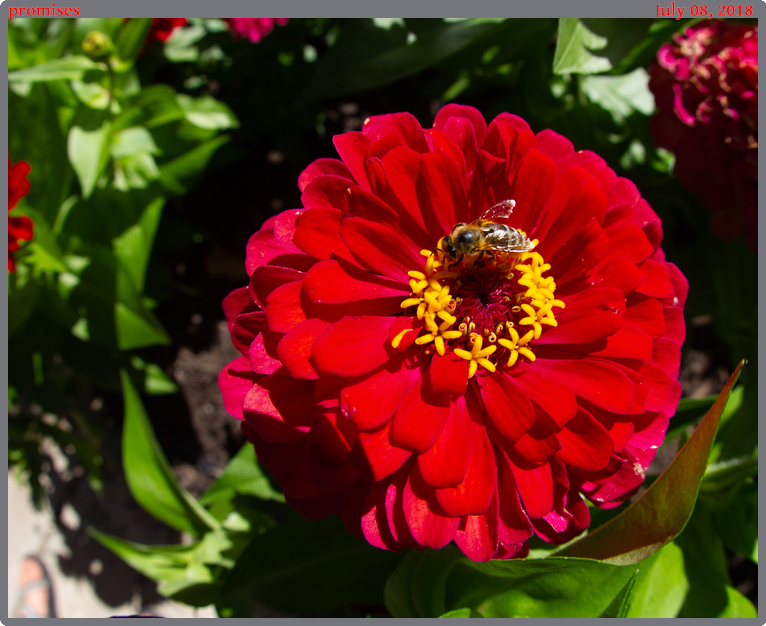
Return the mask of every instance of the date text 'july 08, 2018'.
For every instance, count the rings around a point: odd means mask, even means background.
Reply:
[[[700,5],[694,4],[688,7],[678,6],[673,1],[670,6],[656,5],[656,17],[673,17],[677,20],[681,20],[685,13],[687,17],[711,19],[715,17],[725,18],[726,17],[753,17],[753,9],[752,5],[739,5],[728,4],[715,5],[712,9],[705,5]]]

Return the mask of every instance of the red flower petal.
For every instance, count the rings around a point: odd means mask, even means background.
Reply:
[[[434,491],[427,486],[416,467],[410,473],[404,490],[403,499],[404,514],[413,537],[418,544],[436,549],[442,548],[452,540],[461,518],[446,516],[435,498]]]
[[[498,487],[499,501],[497,522],[498,530],[498,539],[500,543],[510,545],[522,543],[531,537],[533,532],[531,523],[526,513],[523,509],[515,479],[509,461],[504,454],[497,455],[498,463]]]
[[[630,410],[636,395],[635,387],[628,376],[619,369],[605,363],[583,359],[567,360],[548,358],[548,354],[554,355],[555,351],[550,348],[539,348],[540,357],[545,350],[545,358],[538,358],[534,364],[535,369],[568,387],[579,397],[607,410],[619,414],[626,414]]]
[[[412,455],[411,451],[394,446],[390,441],[391,420],[378,429],[370,432],[360,432],[359,437],[349,456],[349,461],[367,482],[377,482],[397,471]]]
[[[253,301],[248,291],[247,286],[234,290],[223,299],[222,306],[224,314],[227,321],[229,332],[231,332],[236,316],[241,313],[254,311],[258,309],[257,305]]]
[[[446,423],[449,411],[449,394],[434,392],[429,375],[425,375],[418,379],[403,399],[393,419],[391,434],[391,442],[398,446],[420,452],[428,450],[438,437]]]
[[[370,141],[370,139],[360,132],[349,132],[344,134],[333,136],[333,143],[341,158],[356,182],[364,189],[369,190],[369,184],[367,181],[363,164]]]
[[[325,175],[333,175],[351,179],[351,175],[345,164],[339,160],[330,158],[321,158],[316,160],[303,170],[298,179],[298,185],[301,192],[303,192],[311,181],[318,176]]]
[[[246,268],[248,275],[252,274],[256,267],[267,264],[288,267],[301,271],[306,271],[315,261],[306,255],[285,247],[274,238],[273,230],[260,230],[250,237],[247,246]]]
[[[597,265],[606,253],[609,247],[609,239],[594,218],[585,227],[567,241],[556,251],[551,255],[550,262],[552,267],[561,268],[561,274],[557,281],[560,291],[568,291],[572,289],[566,284],[572,281],[576,281],[584,278],[586,273]]]
[[[536,369],[535,363],[526,368],[521,374],[512,378],[521,389],[523,394],[539,407],[556,422],[557,426],[562,426],[577,413],[577,403],[574,393],[559,381]]]
[[[530,232],[534,225],[538,214],[545,205],[553,192],[556,181],[556,167],[554,161],[534,147],[524,155],[511,186],[509,197],[514,199],[516,203],[513,213],[508,223],[526,232]]]
[[[558,436],[563,448],[556,454],[560,460],[572,466],[585,470],[600,470],[608,464],[614,444],[613,440],[606,429],[588,413],[583,409],[579,407],[577,415],[565,424]]]
[[[255,311],[253,312],[240,314],[235,320],[231,332],[231,336],[232,342],[239,351],[245,355],[249,355],[250,346],[254,338],[267,327],[266,320],[266,314],[262,311]]]
[[[241,356],[224,367],[218,378],[218,383],[223,399],[224,408],[230,414],[239,419],[243,419],[242,404],[246,393],[260,377],[252,371],[248,357]]]
[[[379,274],[407,284],[409,280],[408,272],[414,267],[422,267],[422,257],[418,253],[415,246],[399,232],[388,226],[356,217],[343,219],[340,229],[341,236],[355,258],[360,262],[362,266]]]
[[[304,190],[301,196],[301,204],[307,209],[312,209],[316,208],[323,209],[340,209],[347,191],[354,183],[350,180],[341,176],[325,175],[319,175],[311,180]]]
[[[307,319],[306,313],[303,308],[301,301],[302,281],[298,280],[280,286],[270,293],[266,300],[266,316],[269,328],[274,332],[287,333],[299,324]]]
[[[462,483],[465,479],[474,444],[472,434],[471,420],[467,404],[471,405],[471,411],[477,414],[481,411],[472,392],[463,396],[459,396],[455,401],[450,403],[448,418],[439,436],[432,446],[423,454],[418,455],[418,467],[423,480],[432,487],[453,487]]]
[[[293,239],[294,244],[313,258],[321,260],[329,259],[334,253],[338,258],[353,259],[347,247],[341,238],[339,232],[341,217],[341,209],[308,209],[301,214]]]
[[[639,293],[657,298],[667,298],[675,296],[674,286],[670,279],[670,273],[669,269],[665,263],[659,263],[648,259],[640,265],[641,271],[645,273],[647,277],[636,290]]]
[[[280,370],[284,373],[284,367],[277,357],[277,347],[279,342],[283,336],[281,333],[274,333],[265,329],[251,342],[248,354],[253,371],[260,374],[268,375],[276,373]]]
[[[542,152],[557,161],[574,152],[574,147],[571,141],[552,130],[546,129],[536,134],[538,149]]]
[[[460,520],[460,524],[454,536],[456,545],[471,559],[478,562],[488,561],[494,557],[498,548],[497,517],[497,498],[493,497],[489,508],[484,515],[468,516]]]
[[[435,491],[437,500],[448,515],[453,516],[480,515],[486,512],[496,488],[497,472],[492,446],[481,420],[481,416],[470,412],[473,447],[470,460],[464,481],[455,487],[439,488]]]
[[[625,323],[629,323],[639,328],[645,332],[655,341],[665,333],[665,321],[664,310],[661,304],[652,298],[640,296],[628,297],[628,307],[623,315]]]
[[[314,417],[313,381],[295,381],[287,377],[269,376],[258,379],[246,395],[243,402],[243,411],[245,420],[252,424],[261,437],[273,443],[284,443],[304,438],[310,427]]]
[[[327,490],[320,488],[309,479],[306,473],[305,463],[307,440],[303,439],[289,443],[281,448],[274,457],[270,470],[272,474],[282,487],[284,494],[299,498],[310,498],[327,494]]]
[[[419,175],[416,186],[418,199],[421,210],[427,223],[438,224],[437,230],[445,235],[451,232],[455,223],[469,221],[468,214],[467,194],[464,184],[464,179],[460,174],[456,165],[444,151],[422,154]]]
[[[548,514],[553,508],[553,483],[550,464],[546,462],[541,464],[535,464],[514,453],[508,460],[522,501],[527,514],[531,518],[540,518]]]
[[[254,270],[251,276],[248,288],[250,296],[260,308],[266,309],[267,299],[270,294],[276,289],[284,284],[301,280],[306,276],[305,272],[298,271],[294,269],[280,266],[270,265],[259,265]]]
[[[317,368],[325,373],[348,377],[357,376],[371,371],[391,359],[397,353],[390,345],[388,339],[389,329],[395,318],[389,317],[362,316],[358,317],[346,317],[327,328],[317,337],[312,348],[312,355]]]
[[[337,406],[331,406],[319,405],[317,415],[307,438],[309,447],[315,460],[326,468],[339,468],[345,465],[350,451],[358,438],[359,432],[354,423],[342,415]]]
[[[400,311],[399,303],[409,294],[409,286],[377,276],[336,260],[327,260],[315,264],[307,274],[304,283],[304,291],[313,303],[326,304],[356,302],[360,300],[373,300],[375,304],[383,309],[388,308],[388,301],[394,302],[396,307],[391,313]]]
[[[315,379],[319,377],[311,361],[311,348],[316,338],[324,329],[328,327],[330,323],[313,318],[300,323],[283,337],[277,348],[277,352],[279,359],[284,365],[292,376],[297,379]]]
[[[466,392],[468,381],[469,366],[468,361],[453,354],[442,356],[437,354],[433,355],[429,369],[431,384],[435,392],[462,395]]]
[[[534,410],[529,400],[514,378],[496,372],[494,375],[480,376],[478,380],[481,387],[481,396],[486,414],[501,434],[511,441],[518,441],[527,432],[534,422]]]
[[[422,375],[422,369],[418,366],[406,362],[406,355],[397,355],[370,375],[365,376],[356,383],[353,378],[340,392],[341,409],[361,430],[371,430],[377,428],[392,417],[409,390]]]

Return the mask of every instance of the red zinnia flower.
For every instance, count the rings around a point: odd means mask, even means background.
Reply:
[[[303,207],[270,218],[247,244],[248,287],[233,291],[223,302],[233,342],[243,355],[226,367],[218,378],[227,410],[244,421],[242,429],[283,489],[288,503],[312,520],[338,513],[350,531],[384,549],[442,547],[452,540],[474,561],[525,555],[533,532],[553,543],[565,542],[589,526],[590,514],[582,495],[598,506],[610,507],[637,492],[682,392],[677,379],[687,282],[678,269],[663,258],[661,221],[629,180],[617,177],[601,158],[589,151],[575,152],[569,140],[547,129],[535,135],[523,119],[504,112],[488,125],[474,108],[449,104],[438,113],[432,129],[423,129],[408,112],[367,119],[362,130],[333,138],[342,160],[318,159],[299,176]],[[521,232],[486,223],[493,249],[471,255],[470,236],[460,238],[470,254],[452,259],[444,251],[454,224],[472,222],[500,200],[516,200],[511,217],[494,219]],[[532,251],[506,253],[507,236],[537,244]]]
[[[724,240],[731,241],[744,232],[748,246],[755,251],[757,247],[757,119],[758,97],[758,27],[712,20],[687,29],[659,50],[656,63],[650,69],[651,79],[649,85],[656,98],[657,112],[649,124],[657,145],[673,151],[676,157],[674,172],[687,190],[700,193],[704,204],[712,213],[711,222],[712,230]]]
[[[28,216],[13,217],[9,215],[8,232],[8,268],[11,273],[15,270],[15,264],[12,254],[20,249],[19,241],[27,241],[32,239],[34,230],[34,224]],[[26,177],[32,169],[26,161],[19,161],[13,166],[9,157],[8,185],[9,205],[9,212],[14,208],[20,199],[29,193],[30,183]]]
[[[186,18],[152,18],[152,25],[147,36],[147,43],[156,39],[162,42],[168,41],[177,29],[187,25],[188,22]]]
[[[223,20],[227,23],[235,38],[247,38],[253,43],[257,43],[265,36],[272,32],[275,25],[284,25],[288,23],[288,18],[226,18]]]

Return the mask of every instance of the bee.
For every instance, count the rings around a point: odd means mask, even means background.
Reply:
[[[451,233],[440,240],[441,248],[451,262],[458,262],[464,259],[471,263],[480,258],[486,253],[492,254],[499,253],[520,253],[532,250],[536,246],[524,233],[512,227],[492,221],[509,217],[516,204],[515,200],[504,200],[494,205],[482,214],[480,218],[470,223],[459,223],[454,225]]]

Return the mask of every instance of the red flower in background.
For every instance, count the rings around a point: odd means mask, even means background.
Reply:
[[[15,270],[15,264],[12,254],[20,249],[19,241],[27,241],[32,239],[34,231],[34,224],[28,216],[13,217],[9,215],[8,232],[8,268],[11,273]],[[19,161],[13,166],[9,157],[8,184],[9,212],[14,208],[20,199],[29,193],[30,183],[26,177],[32,169],[26,161]]]
[[[676,156],[674,172],[686,189],[700,193],[704,204],[712,213],[711,224],[713,231],[725,240],[731,241],[744,232],[748,246],[755,251],[757,247],[757,119],[758,97],[758,27],[712,20],[687,29],[659,50],[656,63],[650,69],[650,87],[656,98],[657,112],[650,122],[650,127],[657,145],[674,152]]]
[[[531,535],[562,544],[587,528],[591,517],[584,498],[608,508],[635,494],[674,414],[681,390],[677,379],[687,282],[678,269],[663,258],[661,221],[629,180],[619,178],[594,152],[576,151],[567,139],[547,129],[535,135],[523,119],[504,112],[489,124],[472,107],[449,105],[438,112],[432,129],[423,129],[408,112],[371,117],[360,131],[334,137],[341,160],[319,158],[299,176],[303,207],[270,218],[248,242],[246,267],[251,282],[227,296],[223,304],[233,342],[243,355],[223,369],[218,379],[227,411],[243,420],[243,431],[283,488],[287,502],[312,520],[338,513],[350,531],[383,549],[442,547],[452,540],[473,560],[526,556]],[[525,253],[491,252],[450,260],[439,241],[459,222],[472,222],[500,200],[515,199],[513,214],[495,221],[523,231],[537,246]]]
[[[187,25],[188,22],[186,18],[152,18],[152,25],[147,36],[147,43],[156,39],[162,42],[168,41],[177,29]]]
[[[225,18],[225,22],[227,23],[235,38],[247,38],[253,43],[257,43],[265,36],[272,32],[275,25],[284,25],[288,23],[288,18]]]

